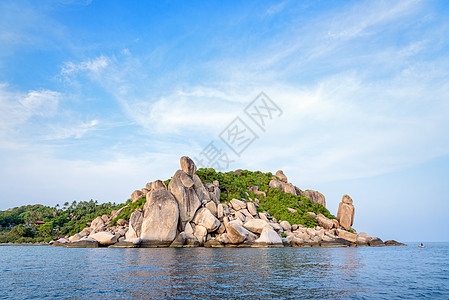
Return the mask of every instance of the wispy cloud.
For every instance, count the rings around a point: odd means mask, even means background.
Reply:
[[[280,1],[280,2],[274,5],[273,5],[266,9],[266,15],[274,15],[279,13],[284,10],[284,9],[286,6],[290,1],[288,0],[283,0],[285,1]]]
[[[373,52],[369,45],[354,53],[352,48],[369,35],[378,41],[385,33],[386,28],[393,26],[405,26],[415,21],[420,5],[419,1],[401,1],[392,5],[385,2],[365,2],[357,4],[348,10],[342,9],[323,16],[331,22],[321,24],[320,18],[297,28],[292,25],[266,41],[263,48],[255,48],[250,57],[221,57],[207,62],[211,80],[201,85],[183,85],[174,89],[170,87],[160,95],[152,94],[151,82],[147,90],[132,82],[140,74],[147,76],[145,63],[126,52],[126,58],[102,56],[79,63],[66,63],[61,72],[69,75],[79,71],[97,82],[119,102],[127,116],[144,129],[149,135],[182,136],[195,150],[209,139],[214,139],[234,117],[242,113],[243,106],[261,91],[267,92],[287,113],[246,152],[236,165],[257,168],[263,165],[278,169],[277,164],[288,156],[290,169],[296,166],[309,171],[292,174],[303,181],[357,178],[390,172],[411,164],[448,153],[449,145],[440,137],[448,135],[442,129],[448,125],[443,116],[448,113],[447,106],[436,100],[449,92],[443,78],[447,78],[449,66],[445,59],[436,57],[425,63],[409,61],[410,57],[428,50],[428,45],[435,36],[420,36],[401,46],[392,44]],[[378,78],[379,64],[388,66],[388,73]],[[325,74],[319,73],[307,78],[313,68],[325,68]],[[417,144],[416,140],[424,140],[437,146],[430,150],[425,144]],[[336,52],[341,56],[335,62]],[[427,106],[425,111],[415,109]],[[279,40],[286,46],[281,48]],[[308,79],[301,84],[301,78]],[[218,83],[213,78],[221,78]]]
[[[0,86],[0,124],[2,125],[0,129],[0,134],[4,134],[13,130],[17,129],[18,126],[26,122],[34,116],[43,117],[51,116],[55,114],[62,95],[56,91],[46,90],[37,90],[24,93],[11,90],[7,84],[3,83]]]
[[[49,126],[52,131],[49,135],[44,137],[45,140],[58,140],[70,138],[74,138],[79,139],[83,137],[88,132],[96,129],[99,123],[99,120],[92,120],[88,122],[83,122],[70,127],[63,127]]]
[[[78,73],[83,73],[95,78],[97,78],[100,73],[110,64],[110,59],[104,56],[100,56],[93,59],[90,59],[86,61],[83,61],[77,64],[73,62],[67,62],[63,65],[61,69],[60,76],[65,80],[69,81],[71,77],[78,75]]]

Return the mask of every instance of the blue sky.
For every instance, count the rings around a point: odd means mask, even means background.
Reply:
[[[335,214],[343,193],[351,195],[356,207],[355,228],[387,239],[392,238],[408,241],[448,241],[444,222],[449,206],[449,5],[445,1],[266,1],[162,2],[62,0],[58,1],[0,1],[0,209],[31,203],[53,204],[76,200],[125,201],[133,190],[142,188],[147,181],[170,178],[179,167],[179,156],[197,157],[211,141],[233,158],[228,170],[239,168],[274,172],[282,168],[289,180],[302,189],[316,189],[325,194],[329,209]],[[218,136],[236,117],[241,117],[258,138],[237,157]],[[244,113],[245,107],[263,90],[283,112],[267,121],[265,130],[261,130]]]

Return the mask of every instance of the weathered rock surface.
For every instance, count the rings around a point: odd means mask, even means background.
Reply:
[[[219,240],[215,238],[211,238],[211,239],[207,241],[204,245],[204,247],[209,248],[220,248],[224,247],[223,243]]]
[[[344,227],[346,229],[350,229],[353,224],[355,211],[354,207],[352,203],[352,199],[347,195],[343,195],[342,201],[339,205],[337,216],[337,220],[339,221],[340,226]]]
[[[275,175],[279,178],[279,180],[284,182],[287,183],[288,183],[287,177],[286,176],[283,172],[282,170],[278,170]]]
[[[198,239],[192,234],[186,233],[186,238],[184,247],[196,247],[200,246]]]
[[[65,246],[71,242],[67,239],[65,238],[61,238],[57,240],[51,245],[54,246]]]
[[[176,237],[179,213],[178,204],[177,202],[171,193],[165,190],[153,190],[147,196],[147,201],[144,208],[144,215],[141,232],[142,243],[149,246],[154,245],[158,246],[161,245],[169,245]]]
[[[281,221],[279,224],[285,232],[286,231],[291,231],[292,227],[290,223],[287,221]]]
[[[369,246],[368,244],[371,239],[373,239],[374,238],[366,233],[362,232],[362,233],[357,234],[357,238],[356,242],[358,246]]]
[[[181,168],[184,172],[191,176],[193,176],[197,169],[194,163],[189,157],[185,156],[182,156],[180,160]]]
[[[135,190],[131,195],[132,202],[134,202],[141,198],[143,195],[141,191],[139,190]]]
[[[207,228],[201,225],[197,225],[196,227],[195,225],[194,235],[197,239],[200,245],[204,245],[205,240],[206,242],[207,232],[208,234]]]
[[[120,226],[124,226],[128,224],[128,221],[127,221],[123,219],[119,219],[118,221],[117,219],[117,225]]]
[[[106,246],[114,244],[117,242],[117,237],[113,234],[109,232],[100,232],[89,235],[91,236],[88,237],[95,240],[100,244]]]
[[[271,179],[269,183],[269,187],[272,188],[276,188],[280,189],[285,193],[289,193],[293,195],[296,195],[296,191],[293,185],[289,183],[286,183],[276,179]]]
[[[319,225],[320,226],[326,229],[332,229],[334,226],[334,222],[326,217],[322,214],[318,214],[316,217],[316,219]]]
[[[252,216],[257,216],[257,210],[255,204],[251,202],[248,202],[247,204],[247,208],[249,212]]]
[[[262,230],[260,237],[254,241],[258,244],[272,245],[283,246],[283,243],[281,238],[273,229],[266,227]]]
[[[194,231],[191,224],[190,223],[186,223],[184,232],[188,233],[189,234],[193,234],[194,232]]]
[[[236,212],[235,213],[235,218],[241,221],[241,222],[245,222],[246,221],[246,217],[245,216],[242,212],[238,211]]]
[[[143,212],[140,210],[136,210],[131,214],[129,224],[129,228],[125,236],[127,240],[128,239],[136,238],[140,238],[142,225],[143,219]]]
[[[369,246],[385,246],[385,245],[381,239],[376,237],[373,238],[368,242]]]
[[[211,212],[208,208],[202,208],[197,211],[197,212],[193,220],[193,221],[196,225],[200,225],[206,228],[208,232],[212,232],[218,229],[221,223],[220,222]]]
[[[129,206],[130,205],[125,205],[125,206],[116,211],[112,211],[111,214],[111,215],[110,219],[113,220],[119,215],[123,212],[123,210]]]
[[[267,221],[260,219],[251,219],[249,220],[243,224],[243,227],[252,232],[257,234],[261,234],[261,233],[265,227],[269,227],[271,228]]]
[[[103,231],[104,229],[105,224],[103,220],[99,215],[98,217],[94,219],[91,223],[90,229],[91,227],[91,232],[96,232]]]
[[[345,194],[342,198],[342,203],[351,204],[353,204],[353,202],[352,198],[348,195]]]
[[[383,243],[387,246],[407,246],[406,244],[397,242],[398,241],[392,240],[388,240]]]
[[[91,238],[84,238],[84,239],[76,241],[69,243],[66,244],[67,247],[72,248],[95,248],[99,247],[99,243],[95,240]]]
[[[320,244],[321,247],[347,247],[351,245],[352,244],[348,241],[344,239],[340,238],[337,238],[332,241],[321,241]]]
[[[179,248],[184,246],[186,242],[186,233],[184,232],[180,232],[175,239],[170,245],[170,247]]]
[[[337,232],[338,237],[339,237],[348,241],[352,243],[356,243],[357,239],[357,235],[353,233],[346,231],[347,230],[338,229]]]
[[[246,203],[240,200],[234,198],[230,201],[230,205],[233,209],[237,210],[244,209],[247,207]]]
[[[142,241],[140,238],[130,238],[132,239],[128,239],[120,240],[116,243],[110,246],[110,247],[117,248],[139,248]]]
[[[151,190],[149,191],[153,190],[157,190],[161,189],[163,190],[167,190],[167,188],[164,182],[160,180],[155,180],[157,181],[152,182],[151,186]]]
[[[212,214],[216,217],[217,217],[217,206],[215,202],[211,201],[210,201],[204,206],[208,209],[209,209]]]
[[[215,202],[218,202],[219,200],[219,193],[218,196],[218,201],[214,200],[216,199],[211,199],[209,192],[205,187],[198,176],[199,175],[194,174],[192,177],[194,184],[194,188],[201,202],[203,201],[207,201],[211,200]],[[216,189],[219,190],[219,189],[214,186],[214,193]]]
[[[173,195],[177,202],[179,207],[179,216],[182,223],[182,228],[184,228],[185,224],[193,219],[196,212],[201,205],[201,202],[194,188],[192,187],[186,188],[182,183],[181,178],[183,170],[178,170],[173,177],[170,182],[168,188],[169,192]]]
[[[304,191],[300,191],[300,195],[304,196],[309,197],[312,202],[320,204],[326,207],[326,203],[324,195],[316,191],[308,190]]]
[[[76,233],[76,234],[69,238],[70,243],[71,242],[74,242],[80,240],[83,236],[78,233]]]
[[[208,183],[204,183],[203,185],[208,193],[209,195],[210,200],[214,201],[215,203],[219,203],[220,201],[220,196],[221,192],[218,186],[217,184],[217,186],[213,184]],[[218,181],[217,182],[218,184]]]
[[[181,173],[180,174],[180,178],[181,182],[184,187],[189,188],[193,186],[194,184],[194,182],[191,176],[184,172],[183,172]]]
[[[227,237],[233,245],[234,244],[239,244],[243,243],[250,234],[251,233],[236,221],[232,221],[227,224],[226,228],[227,232]]]

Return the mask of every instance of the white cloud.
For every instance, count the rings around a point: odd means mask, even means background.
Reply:
[[[58,126],[50,125],[51,130],[52,132],[47,136],[43,138],[46,140],[58,140],[62,139],[73,138],[80,139],[88,132],[96,129],[99,122],[98,120],[92,120],[88,122],[82,122],[78,124],[74,125],[70,127]]]
[[[274,15],[279,13],[283,11],[288,3],[289,2],[290,2],[289,0],[285,0],[269,7],[266,11],[266,15]]]
[[[393,3],[380,1],[363,3],[351,8],[348,12],[338,16],[330,22],[330,27],[328,33],[328,37],[332,39],[346,40],[367,35],[372,35],[382,30],[383,26],[393,21],[397,22],[397,20],[414,12],[416,12],[421,1],[417,0],[411,0],[409,1],[400,1]]]
[[[286,92],[275,88],[267,93],[284,111],[284,115],[270,125],[267,134],[261,134],[260,141],[246,151],[239,162],[255,168],[266,165],[269,171],[284,168],[296,182],[310,184],[314,182],[359,178],[387,173],[437,157],[449,154],[449,134],[445,128],[449,128],[449,104],[444,99],[449,92],[449,85],[439,86],[439,77],[432,77],[427,83],[417,78],[398,78],[390,82],[372,82],[352,73],[335,75],[314,88]],[[441,65],[441,71],[448,67]],[[407,92],[409,86],[414,88]]]
[[[58,109],[58,105],[61,99],[61,94],[57,92],[49,90],[38,90],[30,91],[27,93],[12,91],[7,84],[3,83],[0,86],[0,125],[1,123],[0,135],[10,133],[18,128],[18,126],[24,124],[31,118],[35,116],[40,117],[46,117],[54,115]]]
[[[418,36],[404,46],[384,45],[377,51],[371,51],[370,46],[359,53],[353,51],[353,42],[368,35],[383,36],[386,27],[405,26],[415,21],[420,5],[419,1],[401,1],[392,5],[386,2],[364,2],[348,10],[344,9],[324,16],[329,23],[319,18],[296,29],[294,23],[265,43],[264,47],[251,52],[251,56],[213,59],[206,64],[212,76],[221,80],[190,85],[154,86],[160,93],[154,94],[145,64],[137,58],[98,57],[79,63],[66,63],[61,72],[68,76],[83,72],[107,91],[119,102],[127,116],[144,129],[148,135],[161,134],[169,145],[173,136],[183,136],[186,146],[197,147],[208,138],[215,138],[234,117],[241,113],[244,105],[261,91],[265,92],[283,107],[285,115],[247,151],[236,167],[266,168],[276,169],[278,163],[291,168],[294,176],[305,181],[356,178],[384,173],[448,153],[448,145],[440,137],[447,134],[441,129],[448,125],[444,116],[448,114],[447,106],[440,102],[449,90],[442,78],[447,78],[449,63],[437,56],[428,62],[408,61],[409,57],[427,50],[436,36]],[[327,73],[316,76],[305,84],[300,79],[308,80],[308,73],[324,65]],[[379,65],[388,66],[387,75],[379,76]],[[416,144],[417,139],[435,145],[431,150],[424,144]],[[148,87],[134,83],[141,77],[140,83],[148,81]],[[333,65],[346,68],[346,72],[341,71]]]
[[[83,72],[87,73],[88,76],[97,77],[110,63],[110,59],[104,56],[100,56],[93,59],[86,60],[81,62],[77,64],[72,62],[67,62],[62,66],[60,74],[62,78],[66,80],[70,80],[70,78],[78,73]]]
[[[153,101],[149,100],[145,102],[125,102],[130,110],[143,112],[132,117],[140,125],[150,130],[161,134],[186,133],[190,135],[197,134],[204,134],[213,135],[219,130],[223,129],[242,109],[245,105],[241,102],[241,96],[235,97],[230,93],[225,90],[201,87],[193,87],[192,89],[176,91],[172,94]]]

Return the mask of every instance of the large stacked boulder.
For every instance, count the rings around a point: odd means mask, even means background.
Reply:
[[[108,246],[116,243],[117,241],[117,237],[116,235],[109,232],[99,232],[90,235],[89,238],[96,240],[99,244],[106,246]]]
[[[346,229],[350,229],[353,224],[354,219],[355,209],[353,205],[353,201],[350,196],[346,195],[344,195],[340,204],[339,205],[337,216],[337,220],[339,221],[340,226],[344,227]]]
[[[281,238],[273,229],[266,227],[262,230],[260,237],[254,241],[257,244],[273,246],[278,246],[283,247],[283,243]]]
[[[282,170],[278,170],[275,175],[277,176],[275,177],[278,177],[280,181],[287,183],[288,183],[287,177],[286,176],[283,172]]]
[[[210,201],[209,194],[195,173],[196,167],[194,163],[190,158],[183,156],[180,161],[181,163],[181,170],[178,170],[172,178],[168,186],[169,193],[172,193],[178,203],[181,228],[183,230],[185,227],[186,223],[192,221],[197,211],[200,207],[203,201]]]
[[[144,195],[141,190],[135,190],[131,195],[132,202],[135,202],[144,196]]]
[[[309,197],[312,202],[315,203],[321,204],[322,206],[326,207],[326,205],[325,196],[322,194],[316,191],[308,190],[302,191],[298,189],[297,190],[297,195],[301,195],[307,197]]]
[[[215,217],[211,211],[206,207],[207,208],[202,208],[198,210],[193,220],[193,222],[197,225],[202,226],[206,228],[207,232],[213,232],[219,228],[221,224],[219,220]]]
[[[244,242],[248,239],[253,241],[255,236],[248,230],[244,228],[240,222],[236,221],[231,221],[226,225],[227,235],[228,238],[231,244],[240,244]]]
[[[143,212],[141,209],[137,209],[131,214],[129,222],[129,228],[126,234],[126,239],[138,238],[140,237],[143,219]]]
[[[293,195],[297,195],[295,187],[290,183],[287,183],[279,180],[275,178],[274,178],[270,180],[269,185],[270,188],[277,188],[281,190],[285,193],[289,193]]]
[[[326,217],[322,214],[318,214],[316,217],[316,219],[318,223],[318,225],[326,229],[333,229],[331,228],[335,227],[335,223],[331,220]]]
[[[205,188],[208,193],[210,200],[216,202],[214,203],[219,203],[220,201],[220,193],[219,185],[217,181],[213,182],[215,183],[205,183],[203,184]],[[199,180],[199,177],[198,178]]]
[[[160,189],[158,190],[153,190],[147,194],[147,200],[144,209],[144,215],[141,230],[142,245],[149,246],[168,246],[176,238],[179,213],[178,204],[172,194],[166,190]]]

